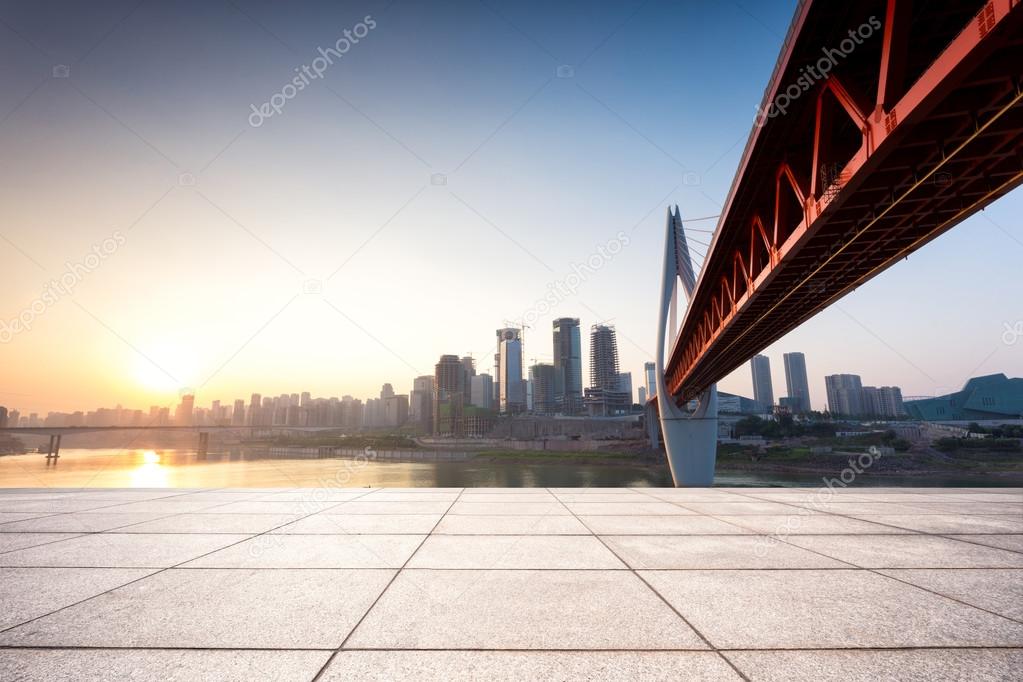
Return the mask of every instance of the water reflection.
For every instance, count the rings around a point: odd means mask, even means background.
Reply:
[[[416,462],[323,458],[315,454],[269,452],[268,448],[235,448],[199,455],[195,451],[168,449],[70,449],[62,451],[60,459],[51,462],[39,454],[0,456],[0,486],[9,487],[339,487],[615,487],[672,486],[666,466],[603,464],[558,461],[530,462],[478,459],[459,462]],[[715,482],[717,486],[821,486],[822,478],[820,474],[718,473]],[[857,486],[986,486],[999,484],[991,479],[962,477],[860,476]]]
[[[141,463],[131,471],[131,482],[130,487],[149,488],[170,486],[167,469],[161,465],[162,456],[154,450],[146,450],[141,453]]]

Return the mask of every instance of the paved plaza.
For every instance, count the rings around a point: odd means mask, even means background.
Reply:
[[[1023,489],[861,488],[829,490],[787,488],[661,489],[657,488],[153,489],[0,489],[0,669],[5,680],[250,680],[483,679],[1018,680],[1023,672]]]

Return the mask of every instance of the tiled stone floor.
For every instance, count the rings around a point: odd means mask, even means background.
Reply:
[[[486,679],[1017,680],[1023,678],[1023,489],[851,488],[833,492],[793,488],[635,489],[419,489],[216,489],[0,489],[0,678],[23,680],[247,680]]]

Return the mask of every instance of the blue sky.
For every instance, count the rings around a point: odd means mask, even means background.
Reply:
[[[475,354],[483,371],[492,364],[494,329],[521,317],[601,245],[625,232],[630,243],[526,331],[526,358],[550,359],[550,320],[564,315],[618,326],[623,367],[638,386],[642,365],[653,353],[665,207],[677,203],[690,218],[718,214],[793,11],[793,2],[669,3],[323,2],[283,3],[212,0],[205,2],[0,3],[0,194],[1,320],[15,319],[39,297],[44,285],[119,230],[125,241],[0,349],[4,380],[0,403],[36,410],[172,403],[184,388],[198,389],[198,401],[309,390],[318,395],[374,396],[385,381],[404,391],[444,353]],[[1018,272],[1023,249],[1019,192],[962,224],[770,347],[776,395],[784,395],[782,352],[806,352],[814,407],[824,407],[824,374],[858,372],[867,384],[900,385],[907,396],[957,389],[971,374],[1023,371],[1023,343],[1004,343],[1005,327],[1023,319]],[[257,128],[248,115],[369,15],[376,26]],[[720,388],[750,395],[749,371],[743,366]],[[54,78],[56,65],[68,65],[68,78]]]

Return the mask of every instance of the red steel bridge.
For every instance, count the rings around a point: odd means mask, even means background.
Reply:
[[[1020,184],[1023,173],[1023,0],[959,1],[885,0],[805,0],[799,4],[700,272],[696,287],[665,367],[666,387],[680,404],[701,394],[753,355],[852,290]]]

